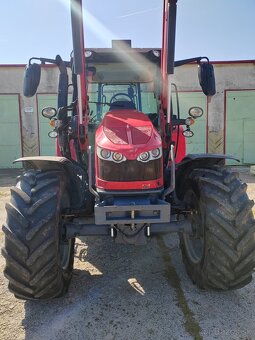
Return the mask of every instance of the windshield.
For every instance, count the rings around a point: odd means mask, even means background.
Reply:
[[[100,122],[104,116],[110,109],[110,105],[113,103],[122,103],[127,101],[132,102],[136,110],[140,111],[146,114],[157,113],[157,104],[153,90],[153,83],[151,82],[149,83],[129,83],[125,84],[99,83],[90,83],[88,88],[89,102],[89,107],[90,115],[93,115],[96,119],[96,121]]]

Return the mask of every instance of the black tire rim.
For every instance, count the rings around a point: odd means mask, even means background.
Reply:
[[[184,243],[185,247],[186,253],[189,259],[193,264],[197,264],[201,262],[203,258],[204,252],[204,232],[203,219],[200,208],[199,200],[197,196],[193,190],[188,190],[184,198],[186,203],[188,207],[193,213],[189,215],[189,219],[191,223],[192,229],[192,234],[183,234]]]

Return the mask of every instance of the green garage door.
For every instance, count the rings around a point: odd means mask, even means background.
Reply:
[[[19,104],[19,95],[4,95],[0,94],[0,118],[1,116],[0,125],[0,168],[17,168],[22,167],[20,163],[16,164],[12,164],[13,160],[21,157],[21,144],[20,127]]]
[[[250,90],[248,91],[227,91],[226,98],[226,154],[230,154],[234,156],[239,159],[242,164],[255,164],[255,94],[255,90]],[[232,164],[237,164],[236,162]]]
[[[180,92],[179,95],[181,118],[189,117],[188,112],[190,107],[197,106],[202,108],[204,112],[203,116],[195,120],[195,124],[191,126],[191,130],[194,132],[194,136],[190,138],[186,138],[186,153],[189,154],[206,153],[206,140],[207,118],[207,97],[201,92]]]

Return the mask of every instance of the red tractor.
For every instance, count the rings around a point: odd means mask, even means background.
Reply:
[[[41,112],[55,129],[48,136],[57,139],[57,157],[27,157],[19,159],[23,164],[24,172],[17,180],[17,185],[11,188],[11,202],[6,204],[7,220],[3,227],[5,243],[2,253],[6,260],[5,275],[9,282],[9,288],[16,297],[26,299],[47,299],[59,296],[66,291],[72,275],[74,255],[74,241],[76,236],[105,235],[120,243],[143,245],[154,235],[178,232],[183,259],[189,276],[200,287],[205,289],[226,290],[243,287],[251,281],[255,260],[254,221],[252,211],[253,202],[248,199],[245,185],[224,165],[227,155],[201,154],[186,155],[185,138],[192,137],[191,125],[204,113],[200,107],[190,107],[188,119],[180,118],[177,87],[172,83],[173,68],[192,62],[198,64],[199,81],[205,96],[215,95],[215,83],[213,67],[205,57],[194,58],[178,61],[174,61],[175,29],[177,0],[164,0],[163,21],[163,42],[161,50],[133,49],[129,41],[113,41],[113,48],[89,50],[84,48],[82,13],[82,0],[71,0],[71,10],[73,41],[73,50],[70,61],[63,61],[59,55],[55,59],[41,58],[31,58],[25,72],[24,85],[24,95],[29,97],[35,94],[40,81],[40,65],[31,61],[56,64],[59,69],[58,109],[46,108]],[[68,103],[68,92],[72,90],[72,102]]]

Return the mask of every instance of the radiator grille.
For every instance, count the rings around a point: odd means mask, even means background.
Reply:
[[[145,181],[159,179],[161,176],[161,159],[152,160],[146,163],[141,162],[136,160],[128,160],[120,163],[116,163],[112,161],[108,161],[100,159],[98,159],[99,165],[99,178],[106,181],[117,182]]]

